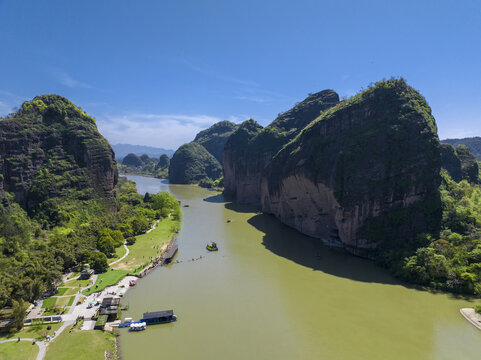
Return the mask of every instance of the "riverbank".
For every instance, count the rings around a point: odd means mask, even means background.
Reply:
[[[460,312],[466,320],[467,320],[478,329],[481,330],[481,314],[477,313],[474,309],[475,308],[462,308],[461,310],[460,308]]]

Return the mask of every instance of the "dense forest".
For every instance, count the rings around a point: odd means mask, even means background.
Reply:
[[[106,271],[109,259],[124,242],[131,243],[136,242],[134,236],[144,233],[156,219],[169,216],[181,218],[180,204],[169,194],[165,192],[144,197],[137,193],[135,184],[117,176],[117,169],[110,145],[98,132],[95,120],[68,100],[56,95],[43,95],[24,103],[20,109],[0,122],[0,307],[15,305],[24,301],[32,302],[42,294],[53,290],[63,272],[77,268],[87,262],[98,272]]]
[[[144,197],[137,193],[135,183],[121,177],[116,187],[115,208],[111,211],[111,204],[100,198],[85,200],[76,200],[72,198],[58,198],[57,214],[43,214],[32,218],[17,204],[11,201],[11,196],[4,197],[0,205],[0,268],[1,272],[0,283],[0,308],[6,305],[11,305],[13,300],[21,299],[31,302],[38,298],[41,294],[53,288],[63,272],[74,269],[83,263],[88,263],[98,272],[104,272],[108,266],[108,258],[114,254],[116,247],[135,242],[134,236],[144,233],[156,219],[172,215],[176,219],[181,217],[180,204],[169,194],[164,192]]]
[[[144,175],[164,179],[168,178],[168,171],[170,163],[170,158],[166,154],[162,154],[159,158],[150,157],[146,154],[139,156],[133,153],[128,153],[122,160],[121,164],[118,164],[118,169],[120,173],[125,174],[129,174]]]

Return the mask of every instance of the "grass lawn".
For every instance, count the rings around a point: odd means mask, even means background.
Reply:
[[[73,296],[67,297],[69,296],[57,297],[53,296],[43,300],[42,307],[42,308],[47,309],[51,309],[55,307],[59,308],[63,308],[65,306],[71,306],[75,300],[75,296]],[[47,315],[49,314],[44,314]]]
[[[56,297],[51,297],[44,299],[42,304],[42,308],[46,309],[47,308],[52,308],[56,305],[57,299]]]
[[[121,246],[115,249],[115,255],[111,258],[108,259],[109,263],[111,263],[115,261],[125,255],[126,251],[126,250],[122,244]]]
[[[67,288],[63,295],[76,295],[79,290],[78,286],[77,288]]]
[[[101,291],[105,288],[109,286],[113,285],[119,282],[122,278],[126,276],[129,271],[127,270],[115,270],[111,269],[106,272],[98,275],[96,283],[90,288],[83,291],[82,294],[86,296],[90,295],[92,293]]]
[[[70,308],[68,306],[64,309],[63,307],[58,309],[61,310],[56,312],[56,311],[52,309],[51,311],[47,310],[40,315],[45,316],[60,315],[68,313],[68,312]]]
[[[63,287],[73,287],[77,288],[80,287],[85,287],[89,286],[92,281],[90,280],[81,280],[73,279],[66,282],[60,285]]]
[[[64,359],[75,360],[79,359],[100,360],[105,360],[105,351],[115,352],[115,336],[111,333],[97,330],[85,331],[79,331],[81,330],[70,333],[66,330],[50,343],[47,349],[45,360],[59,360]]]
[[[175,221],[170,218],[166,218],[159,222],[156,228],[149,233],[137,236],[135,244],[129,246],[129,255],[119,263],[113,265],[112,268],[117,269],[122,269],[135,270],[138,266],[146,263],[150,261],[150,257],[157,257],[160,253],[161,247],[169,242],[174,233],[172,230],[172,226],[179,224],[179,221]]]
[[[53,323],[51,324],[35,324],[28,326],[24,326],[19,332],[11,333],[0,333],[0,340],[4,340],[9,339],[16,338],[20,336],[22,338],[28,338],[43,339],[43,335],[46,331],[48,335],[53,335],[53,332],[57,330],[61,327],[62,323]],[[46,330],[49,325],[51,326],[51,330]],[[4,359],[1,356],[0,359]]]
[[[18,342],[17,341],[13,342],[9,342],[0,344],[0,359],[17,360],[35,360],[39,349],[38,345],[34,345],[28,341],[22,341]]]
[[[67,290],[67,288],[59,288],[58,287],[57,292],[54,296],[60,296],[64,295]]]

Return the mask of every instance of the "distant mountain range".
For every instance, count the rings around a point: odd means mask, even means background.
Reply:
[[[113,151],[114,149],[116,160],[124,159],[123,158],[130,153],[133,153],[139,156],[146,154],[152,158],[159,158],[163,154],[168,155],[170,159],[174,154],[174,150],[159,148],[148,146],[139,145],[123,144],[112,145]]]
[[[453,139],[449,139],[441,140],[441,142],[450,144],[451,145],[455,147],[459,145],[465,145],[478,160],[481,160],[481,137],[469,137],[471,138]]]

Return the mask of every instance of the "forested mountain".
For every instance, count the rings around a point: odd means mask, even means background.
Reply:
[[[143,175],[155,177],[160,178],[167,178],[170,161],[169,157],[165,154],[163,154],[159,157],[155,158],[153,157],[149,157],[146,153],[139,156],[133,153],[128,153],[122,160],[121,164],[118,164],[119,172],[123,174],[130,174]]]
[[[228,121],[221,121],[202,131],[197,134],[193,142],[182,145],[175,153],[171,160],[169,171],[169,180],[173,183],[179,183],[183,184],[190,183],[199,183],[201,180],[208,185],[222,176],[222,168],[221,164],[224,147],[231,134],[237,129],[238,125]]]
[[[429,106],[422,96],[400,79],[379,82],[352,98],[337,103],[336,93],[329,90],[312,95],[265,128],[250,120],[243,123],[230,137],[224,149],[223,162],[225,193],[238,202],[253,204],[303,233],[320,239],[332,246],[339,246],[355,254],[375,259],[398,275],[409,281],[457,292],[481,293],[481,213],[481,193],[478,163],[466,147],[441,146],[437,134],[437,128]]]
[[[130,153],[132,153],[138,156],[145,154],[152,158],[159,158],[162,154],[166,154],[167,156],[172,157],[174,153],[174,150],[154,147],[142,145],[120,144],[111,145],[114,151],[116,159],[120,160]]]
[[[127,238],[146,231],[154,220],[159,218],[162,210],[180,217],[180,208],[176,200],[155,201],[155,196],[146,201],[135,190],[135,184],[122,179],[118,184],[117,168],[110,145],[99,133],[94,119],[70,101],[58,95],[43,95],[23,103],[20,110],[8,117],[0,120],[0,308],[20,299],[32,302],[45,292],[53,288],[63,272],[84,263],[89,263],[97,271],[104,271],[107,267],[107,258],[115,254],[115,247],[121,246]],[[167,193],[156,196],[171,197]],[[157,205],[163,203],[164,210]]]
[[[445,143],[452,145],[456,147],[460,145],[465,145],[477,159],[477,160],[481,160],[481,137],[468,137],[470,138],[454,139],[446,139],[441,141]]]

